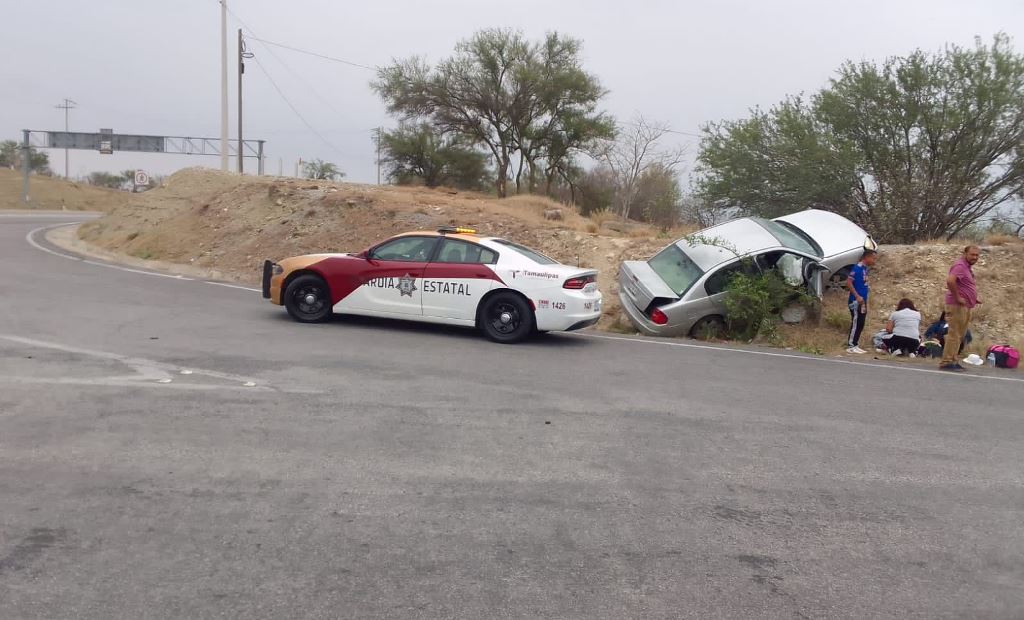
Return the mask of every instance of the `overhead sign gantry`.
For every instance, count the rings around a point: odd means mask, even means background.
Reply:
[[[46,148],[92,150],[104,154],[111,154],[116,151],[221,156],[220,138],[118,134],[109,129],[102,129],[97,133],[57,131],[23,130],[22,163],[24,176],[23,201],[29,203],[30,171],[30,148]],[[241,146],[243,158],[256,158],[258,174],[264,175],[264,140],[242,140]],[[228,155],[238,157],[238,141],[228,141]]]

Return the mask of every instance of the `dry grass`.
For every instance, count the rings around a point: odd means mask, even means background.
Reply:
[[[22,200],[23,176],[17,171],[0,167],[0,209],[33,209],[109,211],[130,201],[134,194],[64,180],[59,178],[33,175],[30,180],[30,203],[26,205]]]
[[[621,218],[609,209],[602,209],[589,213],[588,218],[600,228],[609,221],[621,221]]]
[[[1019,238],[1009,234],[998,233],[994,234],[990,234],[985,237],[984,244],[990,246],[1001,246],[1011,244],[1017,244],[1024,243],[1024,239]]]

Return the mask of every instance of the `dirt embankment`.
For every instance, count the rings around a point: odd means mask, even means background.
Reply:
[[[101,219],[82,226],[79,236],[92,244],[136,257],[188,264],[205,269],[216,269],[230,279],[256,284],[263,259],[318,252],[359,251],[390,235],[413,230],[431,230],[444,225],[471,226],[486,234],[509,238],[533,247],[565,263],[598,268],[602,290],[612,292],[617,265],[622,261],[649,256],[684,231],[661,233],[642,225],[610,221],[601,223],[582,217],[564,206],[542,197],[520,196],[500,201],[480,194],[421,188],[363,185],[271,177],[246,177],[204,169],[188,169],[171,176],[163,187],[140,194],[128,194],[130,200]],[[608,304],[603,324],[610,325],[618,314],[617,296],[607,294]],[[562,220],[545,220],[544,210],[560,209]]]
[[[130,193],[93,186],[83,183],[68,181],[60,178],[35,175],[30,176],[30,203],[22,202],[23,176],[20,171],[0,168],[0,209],[23,209],[97,211],[108,211],[127,203],[131,197]]]
[[[601,328],[628,330],[628,323],[621,315],[614,278],[620,261],[648,257],[685,231],[660,232],[641,225],[589,219],[545,198],[523,196],[500,200],[473,193],[263,177],[246,177],[202,169],[188,169],[171,176],[162,188],[141,194],[122,194],[129,199],[103,218],[83,226],[79,233],[85,241],[142,259],[155,259],[217,270],[232,280],[257,283],[261,260],[315,252],[360,250],[392,234],[447,225],[472,226],[487,234],[506,237],[535,248],[563,262],[594,267],[600,271],[599,282],[607,301]],[[959,252],[956,244],[884,247],[872,276],[873,307],[866,333],[879,330],[900,297],[912,298],[929,321],[938,316],[946,271]],[[976,271],[984,304],[978,311],[974,329],[979,346],[999,340],[1024,345],[1024,243],[1013,242],[986,247]],[[820,353],[839,352],[849,322],[842,293],[826,297],[822,325],[783,329],[783,345]],[[561,209],[564,219],[551,221],[543,218],[547,209]]]

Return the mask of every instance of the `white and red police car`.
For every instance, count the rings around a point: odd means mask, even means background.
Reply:
[[[534,332],[569,331],[594,325],[601,315],[602,297],[597,285],[595,270],[564,265],[522,245],[501,238],[478,236],[475,230],[463,228],[442,228],[435,232],[413,232],[394,236],[358,253],[305,255],[264,263],[262,289],[263,297],[283,306],[296,321],[317,322],[328,319],[332,313],[372,316],[476,327],[494,341],[505,343],[517,342]]]

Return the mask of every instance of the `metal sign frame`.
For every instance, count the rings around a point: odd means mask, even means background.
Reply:
[[[98,151],[103,154],[110,154],[117,151],[191,155],[221,156],[220,138],[177,136],[158,136],[114,133],[111,129],[101,129],[99,133],[32,130],[23,130],[22,157],[24,179],[23,188],[23,201],[27,204],[30,200],[29,192],[31,167],[29,154],[32,148],[56,148]],[[227,155],[237,157],[239,147],[243,158],[257,158],[257,175],[264,175],[264,140],[228,141]]]

